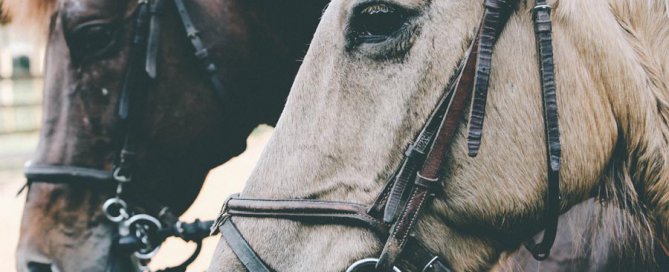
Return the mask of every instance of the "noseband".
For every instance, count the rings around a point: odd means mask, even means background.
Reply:
[[[119,127],[120,145],[114,160],[112,171],[72,166],[36,164],[27,163],[24,173],[29,183],[99,184],[116,188],[116,195],[104,203],[103,210],[108,219],[119,226],[119,237],[114,250],[121,253],[134,254],[143,269],[157,252],[162,242],[169,237],[178,237],[186,241],[192,241],[197,243],[196,249],[191,257],[181,265],[163,270],[172,272],[185,271],[186,267],[195,260],[200,251],[203,239],[209,236],[209,229],[214,221],[183,223],[165,206],[158,203],[149,203],[146,208],[153,211],[157,216],[140,213],[132,213],[123,199],[124,194],[123,186],[133,181],[136,163],[136,158],[141,121],[144,111],[148,86],[157,78],[157,60],[160,44],[161,20],[164,10],[165,0],[139,0],[134,14],[134,29],[131,38],[128,63],[126,69],[118,106]],[[194,54],[202,68],[206,72],[208,81],[222,104],[229,99],[218,76],[218,70],[193,23],[183,0],[173,0],[176,9],[187,36],[194,50]]]
[[[370,206],[341,202],[296,199],[288,200],[248,199],[233,196],[227,200],[216,223],[212,228],[212,232],[221,231],[230,248],[249,271],[272,271],[254,251],[232,222],[231,217],[276,218],[303,221],[320,224],[340,224],[371,229],[386,244],[378,259],[365,259],[352,264],[347,271],[400,271],[400,266],[403,270],[440,272],[453,271],[445,260],[436,254],[415,236],[415,226],[425,205],[443,190],[441,169],[447,152],[470,99],[471,105],[467,138],[469,155],[475,157],[480,147],[494,45],[515,8],[518,0],[486,0],[484,14],[474,39],[453,80],[449,83],[445,93],[417,138],[407,149],[401,166],[388,181],[374,203]],[[561,211],[559,195],[559,175],[561,158],[552,41],[551,9],[546,0],[536,0],[533,15],[541,82],[546,140],[548,178],[544,213],[543,217],[545,232],[540,243],[530,240],[524,244],[537,260],[543,260],[548,257],[556,236],[558,218]]]

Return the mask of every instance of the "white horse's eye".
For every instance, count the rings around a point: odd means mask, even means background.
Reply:
[[[372,43],[385,41],[389,37],[400,30],[406,21],[408,13],[403,11],[401,8],[385,4],[378,3],[374,3],[357,8],[351,19],[350,26],[350,30],[354,36],[362,42]]]

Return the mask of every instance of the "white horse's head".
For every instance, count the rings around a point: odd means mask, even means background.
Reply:
[[[285,110],[265,152],[241,196],[250,198],[332,200],[371,204],[402,160],[404,151],[425,124],[472,41],[483,13],[483,1],[447,0],[334,0],[327,9],[289,97]],[[580,0],[549,1],[553,8],[553,41],[557,71],[559,123],[562,136],[561,205],[563,211],[602,192],[631,211],[642,211],[641,217],[648,217],[661,242],[666,243],[667,213],[669,194],[667,105],[669,76],[669,23],[666,1]],[[417,223],[416,238],[447,261],[457,271],[480,271],[492,266],[503,252],[516,250],[521,243],[542,229],[547,183],[545,136],[541,88],[532,17],[533,1],[517,1],[495,48],[482,146],[477,157],[467,157],[466,142],[467,121],[463,118],[447,153],[440,190],[426,208]],[[234,222],[259,256],[276,271],[342,271],[355,260],[380,254],[384,242],[367,229],[347,226],[309,224],[287,220],[233,217]],[[211,271],[229,271],[242,269],[225,242],[221,241]]]

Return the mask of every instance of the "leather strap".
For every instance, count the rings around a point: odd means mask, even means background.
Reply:
[[[426,125],[418,136],[416,141],[409,146],[405,152],[405,157],[401,167],[395,175],[393,179],[389,180],[391,189],[388,193],[387,199],[383,199],[384,203],[375,202],[375,206],[383,205],[385,206],[383,218],[384,223],[394,223],[399,213],[400,208],[404,203],[412,187],[412,181],[420,167],[424,162],[427,154],[436,134],[436,133],[445,114],[453,94],[453,84],[439,102],[436,109],[429,118]],[[462,67],[459,67],[456,74],[460,73]]]
[[[71,183],[88,182],[92,181],[98,183],[113,185],[116,185],[116,181],[113,178],[111,172],[97,169],[69,166],[60,166],[28,163],[24,169],[24,174],[29,183],[47,180],[53,183]]]
[[[278,218],[303,221],[307,221],[312,220],[321,224],[338,224],[356,226],[370,229],[383,238],[388,232],[388,226],[368,214],[366,206],[350,203],[329,201],[307,200],[282,200],[248,199],[235,197],[231,197],[224,206],[224,208],[219,216],[218,224],[215,224],[212,228],[216,231],[224,222],[226,217],[232,216],[251,217]]]
[[[216,93],[221,103],[228,104],[229,96],[227,92],[226,92],[222,82],[218,77],[218,68],[200,37],[199,31],[197,29],[191,19],[185,4],[182,0],[174,0],[177,10],[183,26],[195,52],[194,54],[199,61],[205,72],[207,73],[210,84]]]
[[[145,70],[148,76],[152,79],[156,79],[157,73],[157,61],[159,50],[160,41],[161,33],[161,26],[164,4],[164,0],[152,0],[150,8],[150,17],[151,15],[149,30],[149,35],[148,39],[146,56],[145,65]]]
[[[248,271],[255,272],[268,272],[272,271],[255,252],[241,234],[230,218],[227,218],[220,227],[223,237],[236,256],[247,269]]]
[[[119,100],[118,113],[119,117],[123,121],[127,120],[130,114],[131,109],[131,96],[140,85],[144,73],[138,72],[143,70],[142,62],[145,52],[146,34],[146,29],[148,24],[149,10],[148,1],[140,1],[136,11],[133,34],[131,40],[129,58],[128,64],[126,69],[121,92],[121,96]]]
[[[537,243],[533,240],[530,240],[525,243],[526,248],[530,251],[537,260],[544,260],[548,258],[557,233],[558,218],[561,212],[560,197],[560,179],[561,149],[558,119],[557,100],[557,90],[556,86],[552,40],[551,7],[548,5],[546,0],[537,0],[534,10],[535,34],[539,59],[540,75],[543,98],[544,118],[546,138],[547,164],[548,180],[544,212],[544,223],[545,231],[541,242]]]
[[[141,128],[141,118],[146,100],[147,86],[149,82],[148,77],[145,72],[145,60],[148,26],[149,28],[150,10],[148,0],[141,0],[137,9],[133,31],[128,62],[118,107],[118,113],[121,121],[118,134],[124,136],[123,142],[115,159],[114,166],[113,175],[116,180],[120,182],[129,182],[132,178],[136,161],[136,154],[139,138],[137,135]]]
[[[480,42],[475,50],[477,53],[477,60],[473,91],[473,95],[469,119],[469,126],[467,139],[469,156],[474,157],[478,154],[481,143],[487,96],[492,65],[493,50],[499,36],[506,23],[510,14],[512,1],[506,0],[485,0],[484,18],[480,27]]]

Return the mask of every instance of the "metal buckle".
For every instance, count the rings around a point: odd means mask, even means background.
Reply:
[[[536,12],[540,10],[546,10],[551,11],[552,9],[552,7],[548,4],[541,4],[543,5],[538,5],[533,8],[533,11]]]
[[[218,233],[220,228],[230,216],[227,214],[228,210],[228,204],[230,200],[234,198],[239,197],[239,193],[235,194],[233,194],[228,197],[224,202],[223,206],[222,206],[217,218],[210,228],[210,236],[215,235]]]
[[[537,12],[542,11],[546,11],[550,14],[552,10],[552,7],[548,4],[540,4],[542,5],[537,5],[533,8],[532,12],[533,18],[537,18],[536,17]]]
[[[115,223],[119,223],[130,217],[127,211],[127,205],[124,201],[120,199],[115,197],[109,199],[104,203],[102,208],[105,215],[110,221]]]
[[[375,269],[376,265],[379,261],[379,259],[375,258],[367,258],[358,261],[354,263],[347,268],[346,272],[357,272],[376,271]],[[398,268],[393,266],[393,272],[403,272]]]
[[[117,167],[119,168],[114,169],[113,176],[113,178],[117,181],[121,183],[126,183],[131,181],[133,177],[129,176],[125,176],[121,174],[121,167]]]
[[[155,256],[160,248],[160,244],[156,245],[151,244],[150,235],[155,233],[162,228],[162,225],[158,219],[146,214],[138,214],[131,217],[123,223],[125,228],[127,228],[129,234],[138,238],[144,246],[134,253],[134,256],[141,260],[150,260],[154,256]]]

